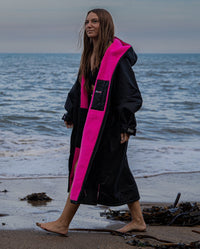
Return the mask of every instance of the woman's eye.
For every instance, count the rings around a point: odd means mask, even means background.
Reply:
[[[92,22],[90,23],[96,23],[100,22],[96,19],[94,19],[90,21]],[[85,25],[89,24],[89,20],[86,20],[85,23]]]

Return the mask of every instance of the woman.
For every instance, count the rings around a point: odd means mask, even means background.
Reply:
[[[143,231],[147,228],[143,218],[139,202],[139,195],[137,186],[129,168],[126,155],[127,149],[127,143],[130,135],[135,135],[136,131],[136,122],[134,114],[142,106],[142,100],[140,92],[137,85],[132,67],[136,63],[137,57],[131,46],[125,43],[114,36],[114,26],[111,15],[105,9],[93,9],[87,13],[84,29],[84,49],[82,55],[78,77],[74,85],[68,95],[65,105],[67,112],[63,117],[65,123],[68,128],[73,127],[71,138],[71,143],[69,163],[69,195],[63,211],[60,217],[56,221],[45,223],[36,223],[43,229],[61,234],[66,234],[71,221],[77,210],[80,204],[90,204],[92,205],[101,204],[110,206],[128,204],[132,217],[132,221],[118,231],[123,232],[127,232],[132,230]]]

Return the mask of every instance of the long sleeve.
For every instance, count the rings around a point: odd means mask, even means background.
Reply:
[[[125,132],[129,134],[134,135],[136,134],[136,124],[135,113],[139,110],[142,105],[142,99],[141,94],[136,81],[135,75],[132,69],[131,64],[128,58],[123,58],[119,63],[116,72],[116,79],[115,91],[116,97],[115,95],[116,106],[119,116],[120,122],[121,134]]]
[[[65,103],[64,107],[67,112],[67,113],[64,114],[62,118],[63,120],[69,122],[67,123],[72,124],[74,119],[74,111],[76,107],[78,107],[80,99],[80,84],[77,77],[77,79],[75,83],[69,92]]]

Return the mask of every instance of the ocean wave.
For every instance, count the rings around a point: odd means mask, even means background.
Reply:
[[[161,135],[163,133],[168,134],[183,135],[194,135],[192,136],[198,135],[199,137],[200,133],[200,130],[196,128],[197,129],[193,128],[181,127],[180,128],[174,127],[166,127],[168,128],[164,128],[160,129],[160,130]],[[181,123],[180,124],[181,126]]]
[[[0,157],[6,158],[11,157],[26,158],[24,157],[39,156],[54,153],[56,156],[56,153],[60,152],[64,152],[69,151],[69,146],[68,149],[66,145],[63,146],[59,145],[58,146],[60,147],[53,148],[51,145],[49,148],[45,149],[40,149],[42,148],[36,149],[30,149],[28,148],[24,150],[25,149],[20,149],[17,151],[0,151]]]
[[[9,158],[21,158],[21,159],[38,156],[53,154],[56,156],[56,154],[63,153],[67,151],[69,151],[69,139],[60,137],[51,137],[43,135],[37,136],[38,135],[33,135],[15,134],[11,132],[4,132],[3,135],[1,133],[0,145],[1,143],[0,154],[0,158],[8,159]]]
[[[32,177],[49,176],[61,176],[67,174],[67,159],[69,155],[70,131],[65,127],[61,118],[65,111],[63,107],[68,93],[76,79],[81,55],[69,54],[46,54],[27,54],[23,55],[17,54],[1,55],[0,62],[3,60],[0,70],[0,94],[2,98],[0,122],[1,129],[0,138],[0,171],[2,176]],[[128,153],[128,158],[131,170],[136,177],[147,176],[172,172],[199,171],[199,150],[200,132],[198,122],[200,118],[198,96],[200,84],[199,79],[199,55],[182,55],[152,54],[150,55],[139,55],[138,63],[133,67],[143,99],[143,106],[136,116],[138,125],[136,138],[130,138]]]

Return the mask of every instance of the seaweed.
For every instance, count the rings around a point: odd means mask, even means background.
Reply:
[[[178,193],[178,194],[173,205],[161,207],[162,206],[153,206],[150,208],[144,208],[142,212],[143,214],[144,219],[147,224],[156,225],[170,225],[187,226],[191,226],[200,225],[200,209],[198,203],[184,202],[178,205],[177,205],[180,198],[181,193]],[[124,221],[131,221],[131,215],[129,211],[127,210],[116,210],[108,209],[101,213],[100,212],[100,216],[103,216],[109,219]]]
[[[127,242],[126,242],[128,245],[142,247],[152,247],[156,249],[200,249],[200,241],[195,241],[188,244],[182,243],[164,243],[158,244],[152,243],[148,241],[143,241],[139,239],[134,239]]]
[[[170,225],[187,226],[191,226],[200,225],[200,209],[197,203],[184,202],[184,203],[179,204],[177,207],[171,206],[164,207],[152,206],[152,208],[144,208],[143,211],[143,216],[147,224],[156,225]]]
[[[32,204],[41,203],[41,204],[44,203],[48,202],[52,200],[52,198],[51,198],[48,196],[47,196],[45,192],[41,192],[43,193],[33,193],[24,197],[25,198],[20,198],[21,201],[24,201],[25,200]]]
[[[6,189],[2,190],[4,191],[0,191],[2,193],[7,193],[9,191]]]

